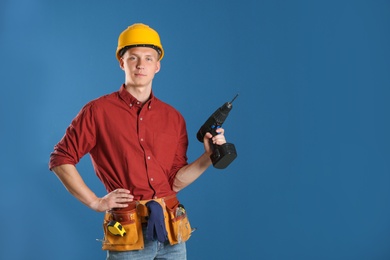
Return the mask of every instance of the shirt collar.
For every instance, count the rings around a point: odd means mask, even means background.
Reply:
[[[119,95],[123,101],[124,100],[130,107],[141,107],[144,105],[139,101],[132,95],[126,90],[125,85],[124,83],[120,88],[119,93]],[[154,103],[155,99],[156,99],[153,93],[153,91],[151,91],[151,94],[149,100],[145,102],[145,105],[148,107],[149,111],[152,107],[152,103]]]

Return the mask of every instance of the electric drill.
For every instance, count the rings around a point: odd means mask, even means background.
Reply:
[[[231,101],[224,104],[214,112],[200,128],[197,134],[197,139],[201,142],[203,142],[203,139],[206,133],[209,132],[214,136],[218,134],[216,130],[222,126],[232,108],[232,102],[237,98],[238,94]],[[221,145],[217,145],[213,144],[210,138],[210,144],[213,150],[213,152],[210,157],[212,161],[214,167],[218,169],[224,169],[237,157],[237,153],[234,144],[230,143],[226,143]]]

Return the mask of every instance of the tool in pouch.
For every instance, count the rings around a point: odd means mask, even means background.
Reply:
[[[107,225],[107,230],[112,234],[116,236],[122,236],[122,237],[126,235],[126,231],[122,225],[118,222],[114,220],[111,220]]]
[[[180,203],[176,209],[176,213],[175,216],[176,218],[180,218],[181,216],[185,216],[186,212],[184,206],[181,204]],[[183,228],[183,223],[181,220],[178,224],[177,239],[178,243],[181,243],[182,241],[182,235],[183,231],[182,231],[184,227]],[[191,230],[191,234],[193,231],[195,230]]]

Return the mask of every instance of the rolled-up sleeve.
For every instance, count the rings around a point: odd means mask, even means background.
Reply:
[[[169,173],[169,182],[172,188],[175,177],[177,173],[180,169],[188,164],[187,159],[188,159],[186,154],[188,146],[188,139],[185,122],[181,115],[180,114],[180,119],[178,124],[177,129],[179,129],[175,155],[172,167]]]
[[[66,164],[76,165],[84,155],[88,153],[94,147],[96,143],[96,127],[94,117],[93,109],[94,107],[92,102],[82,108],[81,110],[71,123],[60,142],[54,146],[54,150],[50,156],[49,167],[50,171],[54,167]]]

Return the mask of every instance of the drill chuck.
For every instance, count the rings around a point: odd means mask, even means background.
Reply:
[[[198,141],[203,142],[204,135],[208,132],[210,132],[213,136],[217,133],[214,134],[213,132],[222,125],[228,116],[232,108],[232,102],[237,98],[238,94],[229,102],[227,102],[217,109],[207,120],[198,131],[197,136]]]

